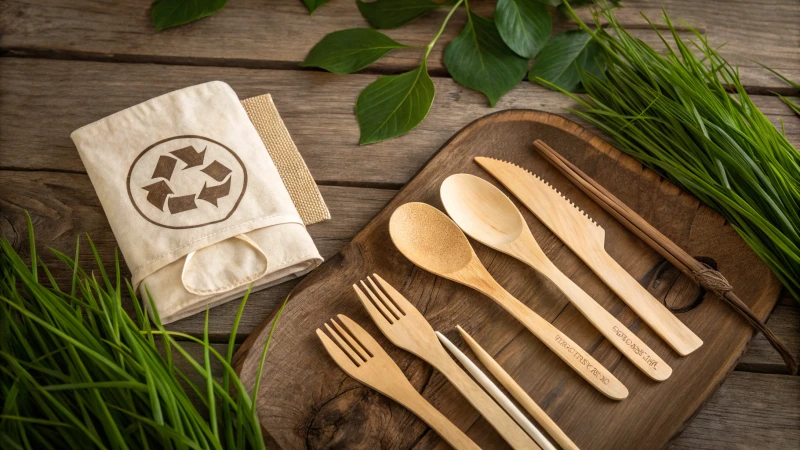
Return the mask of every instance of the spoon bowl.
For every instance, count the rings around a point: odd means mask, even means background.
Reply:
[[[456,174],[448,177],[442,184],[440,190],[441,199],[447,212],[466,234],[490,247],[497,249],[518,239],[527,226],[519,210],[505,194],[486,180],[470,174]]]
[[[466,237],[460,229],[452,220],[435,208],[427,204],[418,202],[409,202],[397,208],[390,218],[389,229],[391,238],[397,248],[410,260],[415,264],[429,271],[442,276],[457,272],[469,266],[472,259],[476,257],[472,248]]]

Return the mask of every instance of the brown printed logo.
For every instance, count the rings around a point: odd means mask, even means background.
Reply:
[[[201,136],[185,135],[162,140],[143,150],[132,163],[127,178],[127,189],[131,202],[139,214],[151,223],[165,228],[178,229],[194,228],[221,222],[227,220],[237,208],[245,192],[247,184],[247,174],[244,164],[235,152],[221,143]]]

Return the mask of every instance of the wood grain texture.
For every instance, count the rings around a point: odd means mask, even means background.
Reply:
[[[736,449],[797,449],[800,438],[800,377],[784,375],[756,374],[736,371],[730,376],[704,408],[678,438],[671,445],[671,449],[713,450]]]
[[[151,22],[147,3],[135,0],[108,2],[78,0],[67,3],[57,0],[15,0],[4,2],[0,12],[0,48],[18,54],[118,61],[132,61],[183,64],[224,65],[264,68],[294,68],[325,34],[346,28],[369,26],[357,11],[356,2],[331,2],[318,9],[312,18],[300,1],[264,0],[242,0],[228,4],[224,10],[206,19],[181,27],[157,33]],[[733,64],[739,64],[745,86],[761,89],[787,89],[786,85],[748,59],[755,59],[786,74],[796,73],[800,69],[799,28],[800,12],[794,0],[776,0],[767,5],[755,0],[719,2],[698,2],[691,0],[663,0],[662,3],[674,21],[684,20],[707,32],[712,46],[727,44],[721,51]],[[644,0],[629,0],[618,13],[619,19],[636,35],[657,48],[662,45],[657,36],[649,30],[639,11],[658,21],[661,15],[660,5]],[[434,35],[447,11],[442,9],[397,30],[388,30],[387,34],[407,45],[426,45]],[[395,51],[370,69],[385,72],[403,71],[418,66],[420,50]],[[442,53],[445,46],[460,32],[465,20],[463,8],[454,17],[429,59],[429,66],[436,74],[443,74]],[[481,15],[491,16],[495,1],[477,0],[469,4]],[[555,33],[576,26],[559,19],[554,28]]]
[[[478,120],[452,140],[353,241],[300,284],[277,327],[258,403],[260,419],[276,440],[286,448],[343,445],[432,448],[438,441],[420,422],[339,372],[312,338],[313,329],[335,313],[346,313],[374,335],[378,334],[351,291],[350,283],[378,270],[425,314],[432,326],[455,339],[454,324],[461,324],[502,364],[581,448],[620,448],[661,447],[678,434],[733,368],[753,334],[749,326],[723,303],[710,295],[678,316],[706,342],[695,354],[680,359],[645,326],[570,252],[527,212],[522,212],[543,249],[556,265],[665,358],[675,371],[668,381],[655,384],[631,365],[559,295],[555,287],[534,276],[518,276],[526,270],[521,263],[484,247],[476,246],[478,257],[503,286],[580,344],[630,388],[631,396],[622,402],[610,401],[580,381],[579,376],[557,363],[556,357],[511,317],[477,293],[414,268],[388,243],[388,218],[394,209],[408,201],[425,201],[439,207],[438,184],[452,172],[482,173],[470,160],[475,153],[513,160],[541,174],[605,228],[607,249],[641,284],[648,285],[661,259],[573,187],[529,148],[535,136],[548,142],[692,254],[713,258],[759,317],[766,317],[776,303],[780,288],[767,269],[725,223],[723,219],[674,186],[612,148],[589,146],[590,133],[578,138],[555,127],[535,124],[534,120],[552,120],[580,134],[574,126],[558,117],[523,111],[509,111]],[[395,348],[378,338],[422,394],[482,447],[495,448],[500,440],[441,376],[419,360]],[[251,349],[261,349],[265,336],[264,327],[245,342],[237,355],[243,378],[252,384],[254,371]]]
[[[413,131],[402,137],[363,147],[357,145],[359,132],[353,109],[358,93],[374,79],[375,75],[356,75],[342,76],[322,72],[152,65],[0,58],[0,70],[3,86],[0,90],[0,117],[4,118],[0,132],[0,168],[86,172],[69,135],[75,129],[150,98],[187,86],[213,80],[222,80],[230,84],[241,98],[270,93],[290,134],[318,183],[353,184],[396,188],[407,182],[432,155],[458,130],[483,115],[509,108],[532,108],[564,115],[564,107],[575,106],[566,96],[529,83],[522,83],[499,101],[495,108],[488,108],[481,94],[465,88],[446,78],[435,78],[436,99],[425,121]],[[754,102],[777,127],[784,118],[787,136],[794,145],[800,145],[800,120],[775,96],[753,96]]]

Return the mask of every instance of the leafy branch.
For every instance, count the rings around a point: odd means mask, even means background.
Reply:
[[[359,11],[374,28],[398,28],[441,7],[451,7],[434,39],[425,47],[410,47],[394,40],[377,30],[361,28],[342,30],[328,34],[313,47],[301,67],[317,67],[339,74],[358,72],[397,48],[425,48],[420,66],[406,73],[380,77],[364,89],[357,100],[355,109],[360,129],[360,144],[370,144],[404,135],[424,120],[433,102],[435,87],[427,71],[427,58],[456,10],[463,4],[467,21],[459,34],[444,50],[443,63],[455,82],[486,95],[490,106],[525,79],[531,59],[537,57],[527,77],[532,80],[541,79],[572,93],[581,89],[580,70],[602,76],[603,67],[597,57],[600,47],[593,43],[590,34],[583,30],[571,30],[550,38],[552,31],[552,17],[547,5],[536,0],[497,0],[493,19],[478,15],[470,7],[469,0],[449,1],[437,3],[432,0],[378,0],[368,3],[357,0]],[[549,0],[548,5],[558,5],[560,0]]]
[[[427,69],[428,57],[453,15],[462,5],[466,15],[466,23],[458,35],[444,48],[443,65],[457,83],[484,94],[491,106],[527,77],[531,80],[541,79],[570,92],[581,90],[580,70],[602,77],[603,67],[598,58],[600,48],[585,30],[566,31],[550,39],[552,32],[552,14],[568,10],[561,0],[497,0],[493,18],[482,17],[470,8],[469,0],[377,0],[368,2],[356,0],[358,10],[373,28],[357,28],[335,31],[325,36],[313,47],[300,65],[304,67],[318,67],[337,74],[348,74],[362,70],[396,49],[417,49],[422,52],[420,65],[411,71],[395,75],[381,76],[362,91],[357,99],[355,109],[360,129],[360,144],[371,144],[403,135],[415,128],[428,114],[435,95],[435,87]],[[157,0],[152,9],[153,22],[158,30],[184,24],[215,13],[224,7],[228,0]],[[401,27],[440,8],[450,9],[431,41],[426,46],[411,46],[396,41],[378,30]],[[302,0],[311,14],[329,0]],[[574,0],[573,6],[593,3],[589,0]]]

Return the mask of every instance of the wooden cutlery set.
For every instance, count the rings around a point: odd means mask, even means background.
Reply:
[[[665,381],[673,371],[660,356],[556,267],[537,243],[522,215],[513,202],[499,189],[484,179],[468,174],[456,174],[447,178],[440,186],[440,196],[447,214],[426,203],[412,202],[401,205],[393,213],[389,222],[389,233],[395,246],[408,260],[426,271],[471,288],[492,299],[521,323],[569,366],[597,390],[611,399],[623,401],[629,394],[628,389],[614,375],[570,338],[504,289],[492,276],[477,257],[466,235],[487,246],[521,261],[554,283],[583,316],[635,366],[653,380]],[[442,334],[434,330],[419,310],[378,274],[352,285],[356,296],[382,333],[395,345],[421,358],[442,374],[497,431],[512,448],[577,449],[576,445],[495,360],[460,326],[456,327],[477,358],[529,414],[539,426],[534,425],[517,407],[479,368]],[[478,156],[475,161],[504,186],[583,261],[645,322],[682,357],[701,347],[702,341],[607,254],[604,248],[605,232],[561,194],[537,176],[511,163]],[[363,328],[346,316],[338,315],[316,331],[327,352],[347,374],[400,403],[429,425],[454,448],[474,449],[478,446],[421,396],[386,352]],[[460,366],[448,353],[448,349],[462,365]]]

